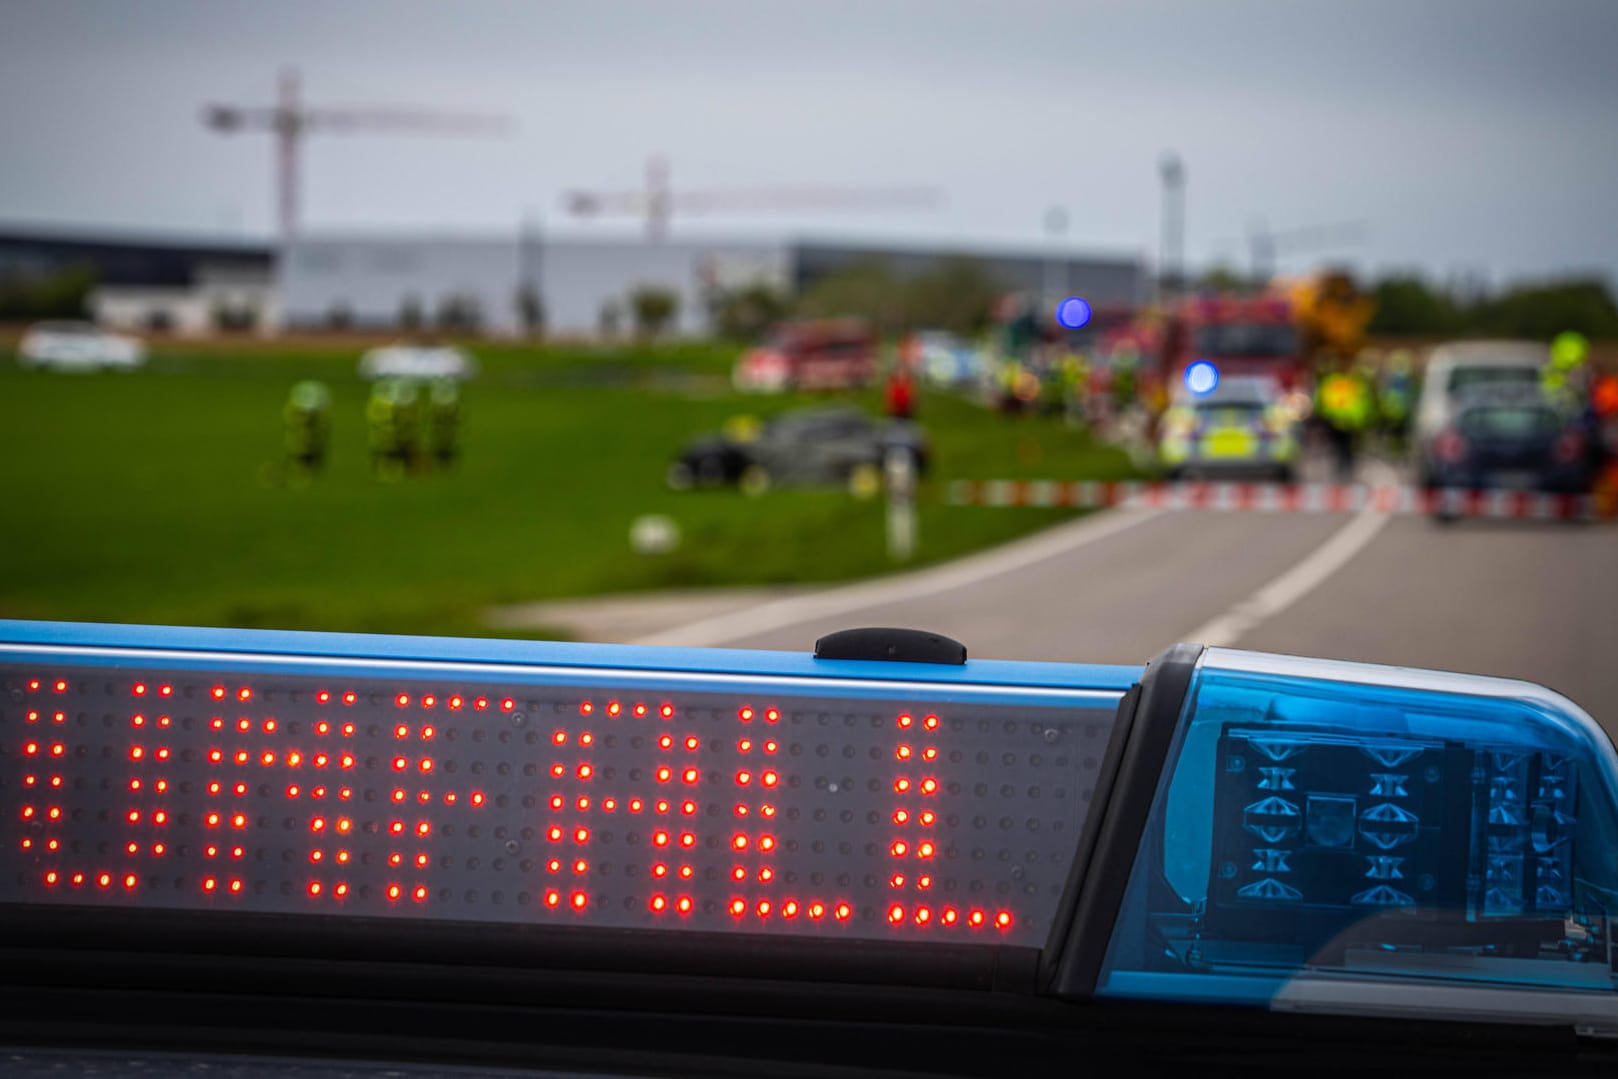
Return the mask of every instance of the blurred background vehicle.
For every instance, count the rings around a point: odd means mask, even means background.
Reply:
[[[857,409],[841,405],[794,410],[760,426],[741,423],[725,434],[703,436],[690,443],[667,470],[668,485],[675,489],[737,485],[748,494],[760,494],[777,486],[846,486],[861,495],[874,494],[879,486],[881,468],[888,452],[896,448],[909,454],[919,475],[926,472],[931,448],[923,427],[910,421],[877,419]]]
[[[1427,444],[1420,468],[1428,487],[1473,490],[1511,490],[1583,494],[1590,490],[1594,477],[1587,433],[1581,424],[1552,406],[1536,386],[1480,383],[1461,389],[1451,397],[1449,422]]]
[[[1418,482],[1429,483],[1423,466],[1433,459],[1433,443],[1444,431],[1453,427],[1459,394],[1480,386],[1507,386],[1534,389],[1540,386],[1543,371],[1549,363],[1550,355],[1548,345],[1529,341],[1472,341],[1446,343],[1435,348],[1427,360],[1418,401],[1412,435],[1412,450],[1417,466]]]
[[[52,321],[37,324],[29,328],[17,343],[18,362],[24,367],[69,371],[127,370],[141,367],[147,361],[145,344],[137,338],[103,330],[92,323],[79,321]]]
[[[736,388],[745,392],[779,393],[791,390],[838,390],[872,385],[877,375],[876,339],[869,325],[858,319],[828,319],[778,323],[761,345],[744,353],[735,368],[734,381]]]
[[[393,378],[466,380],[476,373],[475,363],[465,351],[457,347],[445,345],[422,345],[398,343],[372,349],[362,356],[358,369],[360,377],[369,380]]]
[[[1216,386],[1199,392],[1182,384],[1163,420],[1158,445],[1158,462],[1171,478],[1256,478],[1292,482],[1296,477],[1299,448],[1297,423],[1278,381],[1261,375],[1219,376]]]
[[[911,347],[915,350],[915,361],[928,384],[943,388],[975,387],[980,384],[990,370],[987,358],[979,347],[955,334],[940,330],[922,330],[913,335]]]

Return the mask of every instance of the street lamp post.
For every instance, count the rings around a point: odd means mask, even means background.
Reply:
[[[1183,284],[1184,194],[1186,171],[1182,161],[1176,153],[1170,151],[1164,155],[1159,164],[1162,187],[1162,216],[1158,273],[1158,299],[1165,301],[1178,292]]]

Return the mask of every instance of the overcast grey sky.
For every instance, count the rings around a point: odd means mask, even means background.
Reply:
[[[306,230],[508,230],[534,212],[551,228],[579,230],[560,210],[564,189],[639,185],[650,152],[669,154],[675,187],[807,184],[937,185],[948,201],[931,211],[703,218],[676,224],[676,233],[776,233],[1042,244],[1046,208],[1066,207],[1072,247],[1155,255],[1158,229],[1157,159],[1172,147],[1188,166],[1188,252],[1192,262],[1246,259],[1245,234],[1256,220],[1278,230],[1343,221],[1369,221],[1370,237],[1337,253],[1370,272],[1408,266],[1505,278],[1591,270],[1618,278],[1618,2],[1461,0],[909,3],[892,0],[570,3],[396,0],[0,0],[0,222],[269,235],[273,222],[272,147],[264,135],[217,136],[198,122],[203,102],[269,103],[280,66],[297,65],[312,104],[393,103],[506,112],[517,124],[505,139],[338,135],[310,139],[304,169]]]

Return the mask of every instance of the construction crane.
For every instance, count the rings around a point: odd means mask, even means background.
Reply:
[[[302,139],[311,133],[410,132],[467,135],[490,135],[504,133],[510,125],[506,117],[485,114],[445,113],[405,107],[309,107],[302,103],[300,74],[294,69],[286,69],[280,74],[278,102],[268,107],[209,104],[203,108],[203,123],[210,129],[225,135],[246,131],[268,131],[276,137],[276,198],[280,239],[284,251],[296,235],[300,202],[300,160]]]
[[[789,212],[804,210],[870,210],[924,208],[940,205],[942,193],[927,187],[861,188],[826,186],[801,186],[771,188],[685,190],[674,192],[669,186],[669,164],[666,157],[655,156],[648,160],[646,187],[642,190],[602,191],[573,190],[563,194],[563,207],[576,218],[603,215],[645,216],[648,238],[655,241],[666,237],[671,216],[714,213]]]

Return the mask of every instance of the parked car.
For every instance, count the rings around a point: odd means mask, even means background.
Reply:
[[[928,330],[916,333],[910,345],[913,350],[913,359],[928,383],[942,387],[976,386],[989,374],[989,362],[983,351],[970,342],[946,331]]]
[[[427,346],[404,344],[394,344],[369,350],[360,358],[359,376],[368,380],[387,378],[440,379],[465,380],[476,374],[475,364],[464,351],[450,346]]]
[[[89,322],[77,321],[50,321],[36,324],[24,333],[18,345],[18,362],[23,367],[69,371],[130,370],[142,366],[146,359],[145,345],[139,339],[106,331]]]
[[[1263,376],[1227,376],[1206,392],[1196,394],[1183,388],[1163,417],[1158,448],[1159,462],[1171,478],[1252,476],[1293,482],[1299,453],[1296,412],[1279,381]]]
[[[1536,385],[1486,384],[1462,391],[1454,400],[1450,422],[1434,436],[1418,466],[1427,488],[1498,489],[1587,494],[1593,483],[1592,461],[1587,432],[1572,418],[1553,407]]]
[[[737,389],[744,392],[777,393],[797,389],[807,390],[857,388],[873,384],[877,373],[876,339],[867,324],[857,320],[816,320],[778,324],[762,345],[746,352],[738,362],[732,378]]]
[[[1411,451],[1417,464],[1418,476],[1423,476],[1421,463],[1432,458],[1432,444],[1441,432],[1452,427],[1459,398],[1464,392],[1482,386],[1537,387],[1549,358],[1549,348],[1545,344],[1531,341],[1474,341],[1449,343],[1435,348],[1428,359],[1422,381],[1412,433]]]
[[[858,493],[873,493],[880,481],[880,472],[889,451],[896,448],[908,452],[918,475],[926,471],[931,451],[924,430],[913,422],[878,419],[852,407],[822,407],[792,411],[753,429],[700,437],[689,444],[669,467],[666,481],[675,490],[736,485],[749,494],[758,494],[777,486],[848,485]]]

